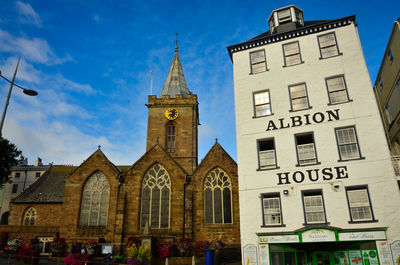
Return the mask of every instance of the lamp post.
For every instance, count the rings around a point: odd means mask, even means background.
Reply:
[[[18,58],[18,60],[15,71],[13,76],[12,81],[9,80],[1,74],[1,70],[0,73],[0,77],[4,79],[11,84],[10,85],[10,86],[8,94],[4,108],[2,115],[0,126],[0,138],[2,135],[2,130],[6,114],[9,103],[10,98],[13,86],[16,86],[22,89],[24,94],[31,96],[35,96],[39,94],[34,90],[27,89],[22,87],[17,84],[15,84],[15,80],[19,64],[20,60],[20,58]]]

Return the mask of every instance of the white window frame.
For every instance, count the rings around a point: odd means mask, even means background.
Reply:
[[[369,194],[368,189],[367,187],[362,187],[356,188],[352,187],[348,187],[347,189],[346,187],[346,194],[348,202],[350,216],[351,222],[364,222],[375,221],[372,209],[371,202]],[[366,218],[355,218],[356,213],[360,214],[362,210],[364,214],[368,213],[370,217]],[[352,197],[357,195],[356,193],[363,194],[360,196],[364,196],[363,201],[356,202],[353,200],[357,199]]]
[[[262,91],[257,91],[253,93],[254,114],[254,117],[262,117],[272,115],[271,99],[269,90],[264,90]],[[261,112],[267,112],[264,114],[258,114],[258,108],[262,109],[261,110]],[[262,108],[266,106],[267,107],[265,110]]]
[[[313,193],[303,193],[303,200],[305,219],[305,223],[308,224],[326,223],[326,216],[323,197],[321,192],[317,192]],[[310,220],[310,215],[313,216],[317,216],[319,220]],[[315,204],[315,202],[319,202],[319,205],[308,205],[311,204]]]
[[[311,132],[307,133],[295,134],[295,139],[297,156],[298,160],[298,165],[301,166],[316,164],[318,163],[317,153],[316,151],[314,133]],[[303,137],[308,135],[312,137],[312,143],[299,144],[298,141],[298,137]],[[314,151],[311,154],[310,150]]]
[[[277,16],[278,18],[279,24],[283,24],[283,23],[292,21],[292,16],[291,11],[288,7],[287,9],[280,10],[277,12]],[[285,12],[288,14],[284,14],[287,16],[280,17],[280,14],[283,14]]]
[[[280,195],[278,194],[262,194],[261,197],[262,206],[263,222],[263,226],[283,226],[282,213]],[[267,201],[274,202],[273,205],[278,207],[271,208],[269,209],[265,207],[265,205]],[[274,220],[275,222],[271,221]]]
[[[23,225],[35,225],[37,216],[36,209],[32,207],[30,207],[25,211],[23,221]],[[26,220],[28,220],[28,223],[26,223]],[[33,219],[33,223],[32,221]]]
[[[259,50],[258,51],[250,52],[249,54],[250,56],[250,60],[251,74],[255,74],[267,71],[267,66],[266,55],[265,50]],[[264,67],[259,70],[255,71],[255,69],[259,69],[255,67],[257,66],[258,68],[260,64],[261,65],[264,64]],[[257,58],[261,58],[261,60],[256,60]],[[257,57],[253,58],[255,57],[252,55],[257,55]]]
[[[360,150],[359,145],[358,139],[356,131],[355,126],[349,126],[345,127],[335,128],[335,133],[337,141],[337,144],[340,161],[353,160],[362,158]],[[355,146],[358,155],[352,157],[346,156],[346,152],[342,152],[342,148],[347,148],[345,147],[354,148]],[[342,142],[341,139],[342,137],[339,136],[340,133],[344,133],[344,131],[352,132],[351,136],[349,132],[349,141],[345,142]],[[353,140],[350,139],[351,137]]]

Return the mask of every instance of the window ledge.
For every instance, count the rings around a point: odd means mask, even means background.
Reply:
[[[351,99],[350,99],[347,101],[336,103],[329,103],[327,104],[328,106],[337,105],[343,104],[354,101]]]
[[[312,224],[308,223],[303,223],[303,226],[308,227],[314,227],[329,226],[330,224],[330,222],[325,222],[323,223],[310,223]]]
[[[354,161],[361,160],[365,160],[365,157],[358,157],[360,158],[348,159],[344,160],[340,159],[336,162],[345,162]]]
[[[373,220],[361,221],[348,221],[349,224],[353,224],[366,223],[374,223],[379,222],[378,220],[374,219]]]
[[[279,225],[262,225],[259,227],[263,228],[267,228],[282,227],[286,227],[286,225],[285,224],[281,224]]]
[[[253,116],[252,118],[254,119],[266,117],[274,115],[274,113],[271,113],[271,114],[259,116]]]
[[[335,55],[327,57],[321,57],[318,59],[322,60],[331,58],[341,56],[344,54],[340,52],[336,55]]]
[[[261,72],[255,73],[250,72],[249,75],[256,75],[262,73],[270,71],[268,70],[270,69],[266,69],[266,70]]]
[[[289,112],[297,112],[305,110],[309,110],[312,109],[312,106],[310,106],[307,108],[296,110],[289,110]]]
[[[255,170],[257,171],[267,171],[271,170],[280,169],[280,167],[279,166],[272,168],[267,168],[263,169],[259,168]]]
[[[298,65],[304,64],[304,61],[299,62],[301,63],[290,65],[284,65],[282,66],[283,68],[290,67]]]
[[[294,166],[299,167],[303,167],[310,166],[319,165],[322,163],[318,161],[316,163],[303,165],[297,164]]]

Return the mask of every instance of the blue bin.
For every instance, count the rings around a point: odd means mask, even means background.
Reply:
[[[205,252],[205,265],[214,265],[214,250],[212,249],[206,249]]]

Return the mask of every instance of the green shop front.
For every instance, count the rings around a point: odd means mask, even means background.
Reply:
[[[357,231],[347,231],[332,229],[313,228],[291,234],[258,235],[258,249],[254,246],[250,245],[244,247],[243,265],[255,265],[254,263],[262,265],[393,265],[392,260],[386,236],[385,230]]]

